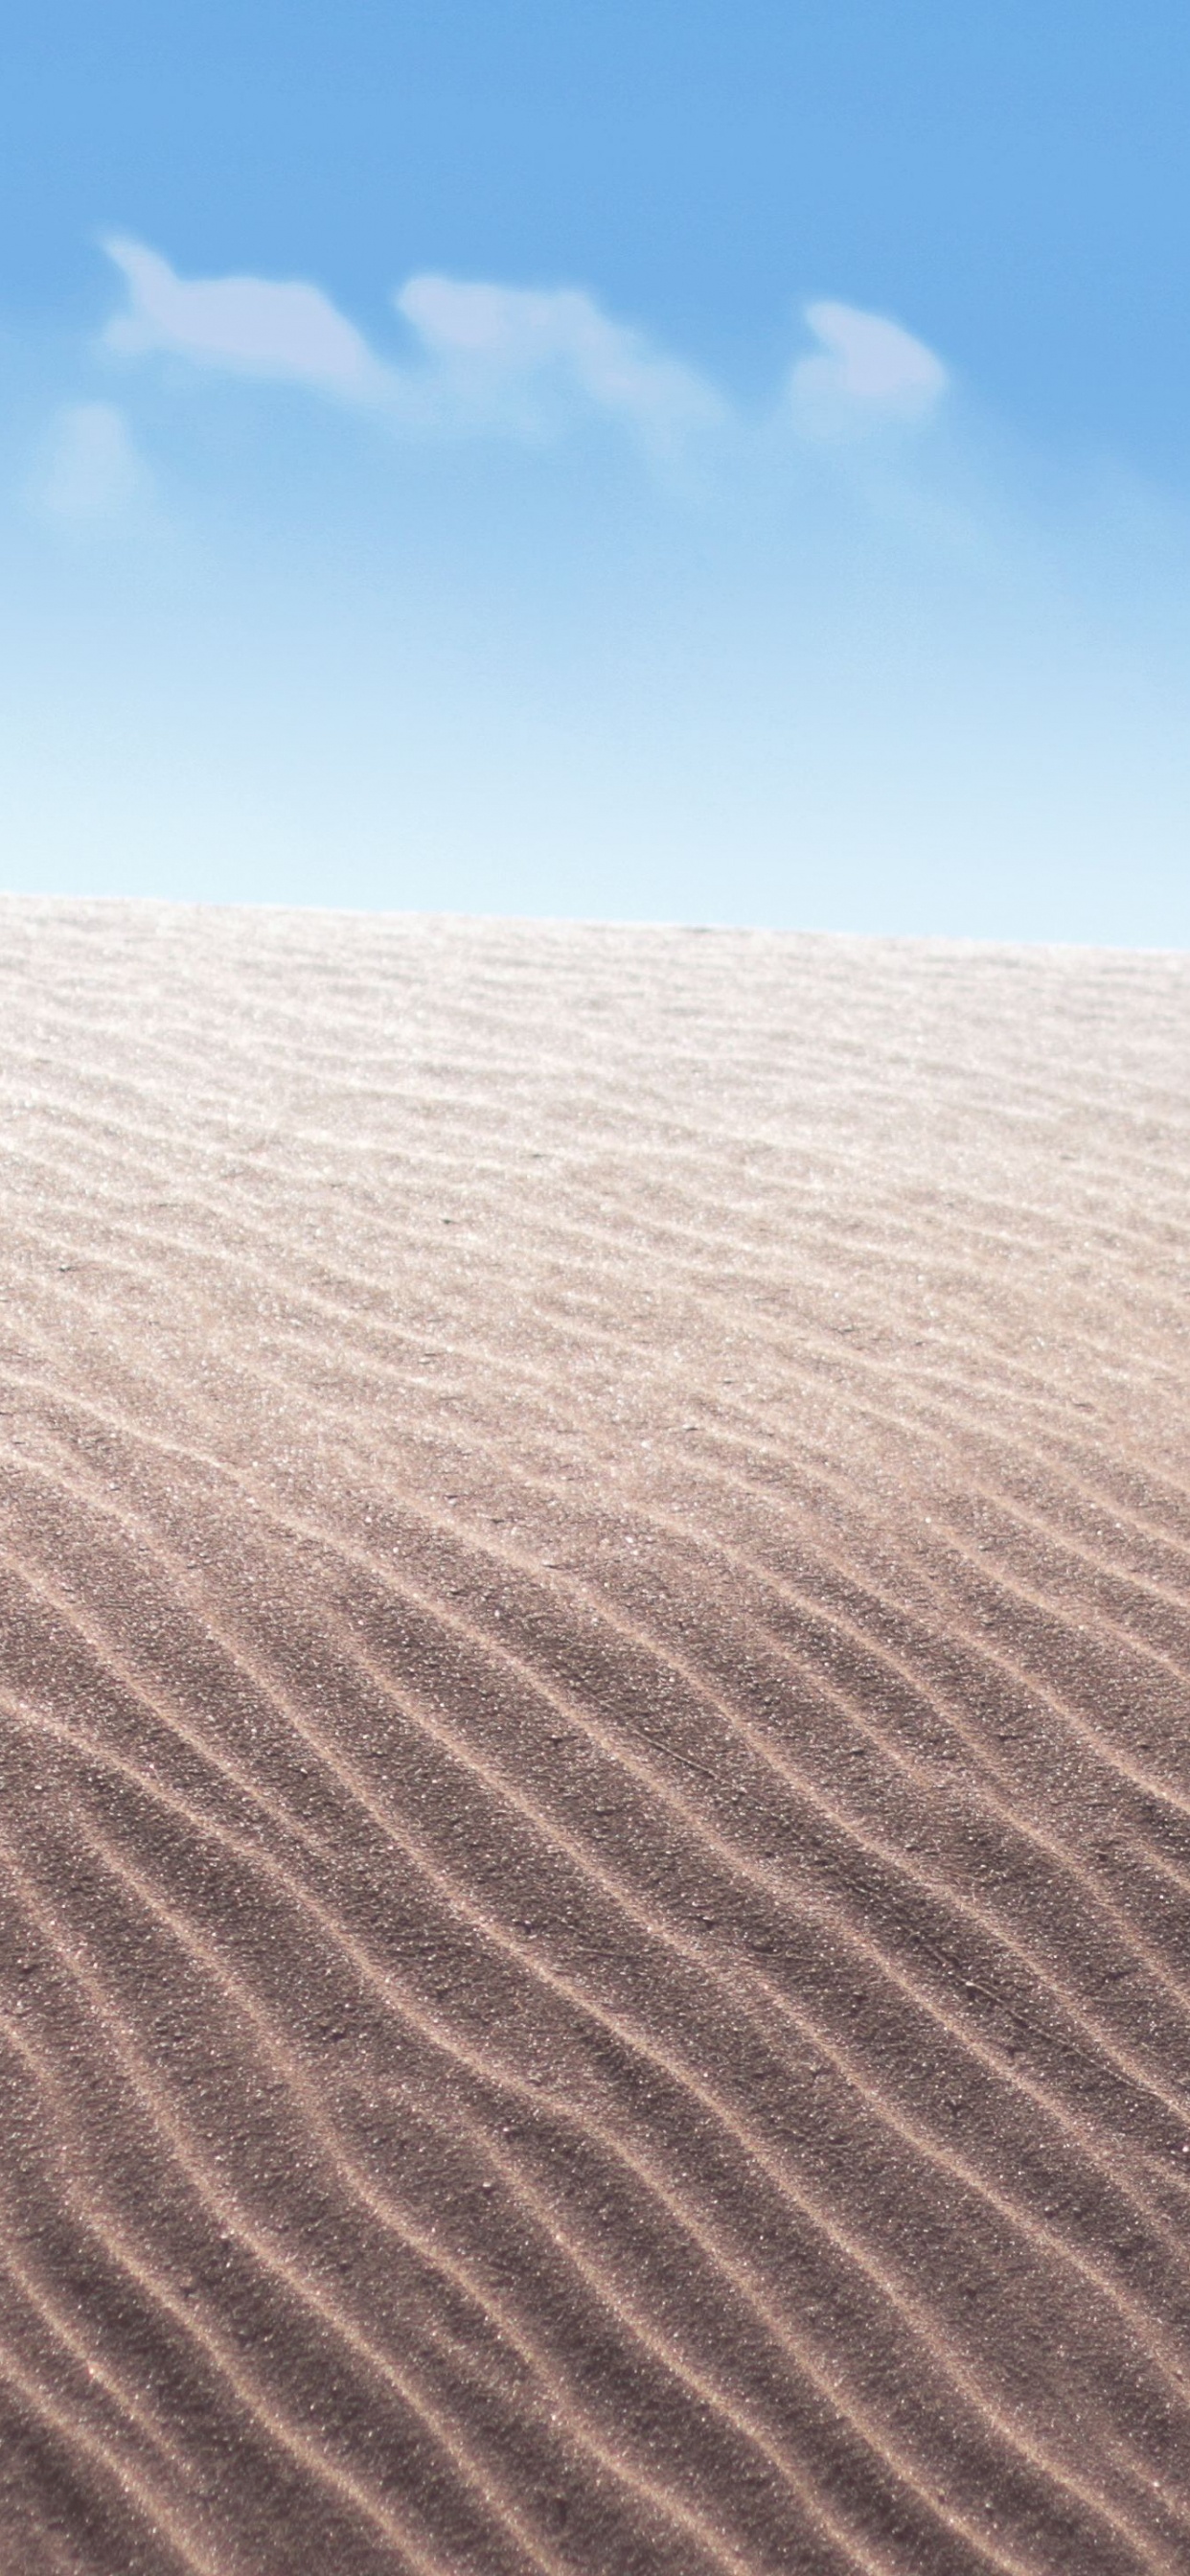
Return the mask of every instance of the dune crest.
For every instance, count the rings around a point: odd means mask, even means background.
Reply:
[[[24,2576],[712,2576],[1178,2576],[1190,2563],[1190,1480],[1186,1433],[1190,959],[769,936],[10,900],[0,905],[3,1544],[0,1569],[0,2565]]]

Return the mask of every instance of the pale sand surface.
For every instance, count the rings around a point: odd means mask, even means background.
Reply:
[[[0,907],[0,1439],[0,2568],[5,2576],[852,2576],[1107,2576],[1190,2569],[1190,1226],[1190,960],[778,937],[11,901]]]

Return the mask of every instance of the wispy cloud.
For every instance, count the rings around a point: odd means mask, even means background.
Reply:
[[[158,253],[124,237],[109,237],[103,247],[125,277],[129,293],[127,308],[109,323],[104,336],[109,346],[135,354],[157,351],[180,355],[199,366],[293,383],[354,401],[376,401],[387,391],[387,371],[372,355],[363,337],[318,288],[305,282],[276,282],[245,276],[184,281]]]
[[[35,508],[53,518],[78,524],[108,522],[121,516],[145,485],[144,471],[121,411],[107,402],[92,401],[66,406],[55,416],[29,492]]]
[[[949,383],[948,369],[930,348],[894,321],[839,302],[819,300],[806,306],[804,317],[820,349],[796,362],[789,381],[790,402],[798,425],[816,435],[832,436],[893,421],[921,422],[935,410]]]
[[[727,412],[720,395],[698,372],[656,350],[643,334],[608,317],[588,294],[578,290],[537,291],[425,275],[412,278],[394,297],[396,308],[417,334],[426,355],[422,383],[433,382],[443,411],[478,426],[513,426],[537,431],[557,421],[560,408],[586,406],[617,418],[653,443],[665,445],[688,430],[717,423]]]

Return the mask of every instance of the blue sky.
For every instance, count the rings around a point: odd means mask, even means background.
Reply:
[[[1172,5],[965,5],[458,5],[82,6],[46,0],[0,48],[0,720],[5,884],[18,889],[753,923],[884,932],[1190,945],[1190,230],[1186,168],[1190,18]]]

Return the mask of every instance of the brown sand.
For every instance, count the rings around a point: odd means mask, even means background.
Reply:
[[[16,901],[1,908],[4,1159],[0,1744],[0,2568],[5,2576],[777,2576],[1052,2576],[1190,2569],[1190,1227],[1190,959]]]

